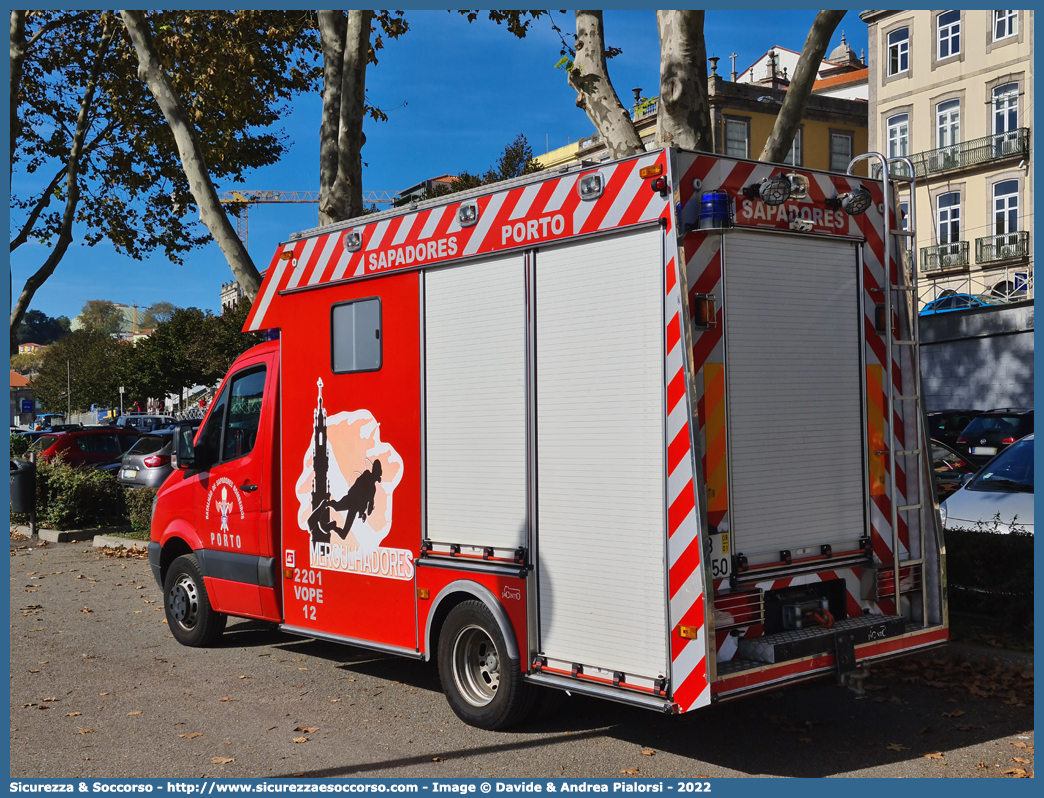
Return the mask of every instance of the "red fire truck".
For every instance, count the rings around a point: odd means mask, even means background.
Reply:
[[[438,662],[443,687],[457,716],[478,727],[501,728],[525,717],[538,691],[556,688],[673,713],[828,674],[858,685],[869,663],[943,643],[947,637],[942,542],[921,408],[914,301],[917,287],[904,255],[910,230],[897,221],[897,182],[665,149],[618,161],[561,168],[295,235],[278,247],[245,327],[272,338],[238,358],[193,440],[185,427],[176,437],[177,469],[157,495],[149,553],[173,634],[184,645],[207,645],[222,633],[227,615],[276,621],[284,632]],[[897,171],[875,154],[883,175]]]

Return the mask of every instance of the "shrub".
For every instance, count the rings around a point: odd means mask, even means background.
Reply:
[[[28,437],[20,434],[12,433],[10,436],[10,457],[18,457],[24,454],[28,449],[31,443]]]
[[[125,499],[127,507],[130,524],[135,533],[148,539],[150,533],[153,502],[157,492],[154,488],[143,487],[126,491]]]
[[[989,530],[988,525],[980,529],[952,529],[945,532],[947,577],[951,607],[954,611],[986,615],[994,619],[1006,629],[1024,628],[1033,622],[1033,534],[1017,528],[1008,535]]]
[[[42,525],[59,530],[86,528],[119,522],[125,511],[124,495],[114,475],[92,469],[74,467],[60,460],[49,462],[37,462],[37,518]]]

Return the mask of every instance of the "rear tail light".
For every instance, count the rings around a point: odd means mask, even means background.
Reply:
[[[967,440],[964,436],[960,436],[957,440],[957,444],[967,444]]]
[[[154,455],[144,458],[143,462],[146,467],[153,468],[168,464],[171,462],[171,458],[167,456]]]
[[[1014,443],[1017,439],[1013,437],[1007,437],[1002,439],[1001,443],[1005,445],[1009,445]]]

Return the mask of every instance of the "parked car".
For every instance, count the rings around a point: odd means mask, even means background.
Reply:
[[[172,416],[151,414],[131,414],[120,416],[116,422],[116,427],[122,429],[133,429],[143,433],[159,429],[170,429],[176,422]]]
[[[969,483],[945,500],[940,508],[944,529],[966,529],[995,532],[1005,534],[1019,528],[1033,534],[1034,494],[1033,433],[1009,447],[990,461]]]
[[[962,487],[970,476],[975,474],[978,469],[953,449],[939,441],[931,440],[933,468],[935,475],[937,491],[937,501],[944,500]]]
[[[988,306],[998,304],[998,298],[990,295],[952,294],[927,303],[920,311],[920,315],[931,315],[935,314]]]
[[[974,464],[983,465],[1008,446],[1034,431],[1033,420],[1033,410],[1020,408],[998,408],[979,414],[962,432],[956,441],[955,448]]]
[[[57,424],[63,423],[65,419],[63,414],[45,413],[37,415],[33,423],[32,429],[38,431],[46,430]]]
[[[142,435],[126,453],[122,459],[118,477],[119,483],[129,488],[146,487],[159,488],[173,470],[171,459],[173,436],[173,430],[161,430]],[[192,430],[199,428],[197,423]]]
[[[44,433],[30,446],[30,451],[36,452],[43,461],[50,461],[59,456],[66,462],[72,465],[95,466],[118,460],[133,444],[139,436],[135,430],[104,430],[85,429],[69,432]]]
[[[955,446],[957,439],[966,427],[971,423],[973,419],[984,411],[980,409],[947,409],[927,412],[927,429],[929,437],[951,447]]]

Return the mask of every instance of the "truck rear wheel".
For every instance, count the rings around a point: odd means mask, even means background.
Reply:
[[[168,624],[175,639],[183,645],[194,647],[204,647],[212,645],[221,635],[226,625],[227,615],[214,611],[210,604],[197,558],[191,554],[179,556],[171,565],[164,581],[164,608]]]
[[[501,729],[522,721],[531,711],[534,695],[529,685],[524,683],[519,661],[509,658],[503,633],[489,609],[479,600],[461,602],[449,612],[442,628],[438,645],[438,660],[441,683],[450,705],[457,716],[470,725],[489,730]]]

